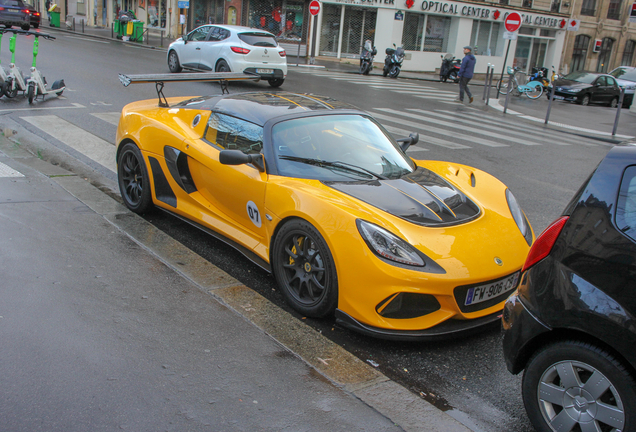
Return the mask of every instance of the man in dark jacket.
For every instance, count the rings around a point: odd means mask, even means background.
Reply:
[[[474,68],[476,63],[476,59],[472,52],[472,48],[469,46],[465,46],[463,49],[465,56],[462,61],[460,69],[458,75],[460,79],[459,84],[459,98],[454,101],[463,103],[464,97],[464,91],[468,95],[470,104],[473,102],[473,98],[468,86],[469,81],[472,79],[474,72]]]

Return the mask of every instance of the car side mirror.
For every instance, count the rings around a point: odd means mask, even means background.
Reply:
[[[599,83],[598,81],[595,85],[597,86],[595,87],[600,87],[601,85],[600,81]]]
[[[415,145],[419,140],[419,134],[417,133],[411,133],[408,138],[398,139],[397,142],[401,144],[400,145],[401,149],[405,152],[411,145]]]
[[[219,154],[219,163],[226,165],[234,165],[253,164],[259,171],[264,172],[264,163],[262,154],[246,154],[239,150],[222,150]]]

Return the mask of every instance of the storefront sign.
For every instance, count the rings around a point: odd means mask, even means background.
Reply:
[[[189,0],[178,0],[178,8],[183,9],[188,9],[189,7]]]
[[[517,37],[518,33],[516,32],[503,31],[503,39],[513,40],[517,40]]]
[[[568,21],[567,30],[570,31],[578,31],[580,26],[580,20],[576,19],[569,19]]]

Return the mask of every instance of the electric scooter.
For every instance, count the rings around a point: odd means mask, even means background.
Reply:
[[[31,70],[31,76],[27,81],[27,96],[29,104],[32,104],[35,99],[39,96],[43,98],[48,94],[55,93],[58,97],[62,94],[65,88],[65,84],[63,79],[55,81],[49,90],[46,89],[46,79],[44,78],[36,67],[36,60],[39,50],[39,37],[43,37],[50,40],[54,40],[55,37],[45,34],[34,32],[28,32],[25,34],[31,34],[35,36],[33,47],[33,60]]]
[[[4,91],[5,95],[9,98],[14,98],[19,91],[25,92],[27,88],[25,79],[23,73],[15,64],[15,49],[17,36],[18,32],[23,33],[27,32],[16,30],[10,39],[10,44],[9,48],[12,54],[9,72],[7,79],[5,82]]]

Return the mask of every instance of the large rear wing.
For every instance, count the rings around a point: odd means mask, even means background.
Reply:
[[[229,93],[227,86],[228,81],[244,81],[249,80],[256,81],[260,81],[260,76],[256,74],[245,72],[246,73],[234,72],[218,72],[214,73],[188,73],[166,74],[145,74],[131,75],[119,74],[120,82],[126,87],[131,84],[150,83],[155,83],[158,98],[160,107],[169,107],[166,99],[163,93],[164,82],[212,82],[217,81],[221,86],[222,94]]]

